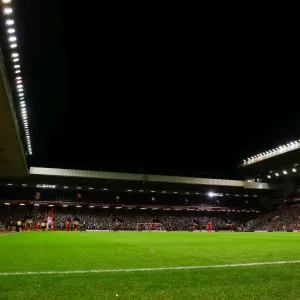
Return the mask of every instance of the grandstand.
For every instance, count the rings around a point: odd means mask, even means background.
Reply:
[[[102,203],[102,205],[114,204],[150,205],[157,202],[161,205],[179,205],[183,206],[187,204],[190,206],[199,204],[203,201],[209,202],[211,206],[224,204],[239,207],[246,203],[253,210],[255,206],[259,205],[263,211],[268,211],[271,207],[272,200],[282,196],[282,189],[281,185],[268,183],[259,183],[234,180],[230,180],[153,175],[87,171],[44,168],[30,167],[30,175],[26,178],[10,180],[4,179],[0,181],[2,188],[2,194],[7,196],[4,200],[32,201],[36,192],[40,192],[40,201],[53,201],[70,202],[75,201],[75,195],[80,192],[85,203],[92,203],[98,206],[102,206],[94,202]]]

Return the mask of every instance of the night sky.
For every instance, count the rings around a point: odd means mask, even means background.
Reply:
[[[144,13],[138,16],[125,13],[119,7],[99,12],[98,4],[69,1],[15,0],[18,36],[21,41],[21,61],[25,77],[25,85],[34,155],[29,160],[29,165],[65,168],[154,173],[199,176],[206,172],[220,172],[218,177],[226,177],[245,157],[300,137],[299,112],[292,105],[295,100],[291,87],[293,83],[284,72],[285,65],[281,63],[271,34],[264,36],[246,31],[240,32],[237,26],[220,26],[208,24],[194,26],[187,16],[180,24],[163,18],[150,18]]]

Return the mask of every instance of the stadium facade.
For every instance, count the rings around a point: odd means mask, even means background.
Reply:
[[[279,205],[278,199],[282,199],[282,186],[277,184],[244,181],[240,180],[230,180],[153,175],[73,170],[31,167],[28,177],[9,179],[3,177],[0,181],[0,186],[2,193],[2,203],[18,204],[31,203],[35,200],[34,204],[57,206],[78,206],[102,208],[113,207],[120,209],[127,207],[145,209],[161,208],[165,209],[210,211],[265,212]],[[39,193],[39,198],[35,199],[35,193]]]

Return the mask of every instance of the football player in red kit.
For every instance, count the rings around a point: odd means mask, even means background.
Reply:
[[[212,224],[213,223],[209,222],[206,227],[207,228],[207,232],[210,233],[212,232]]]
[[[67,221],[65,222],[66,230],[67,231],[69,231],[69,227],[70,225],[69,221]]]
[[[36,225],[36,229],[37,231],[41,229],[41,223],[39,220],[38,223]]]

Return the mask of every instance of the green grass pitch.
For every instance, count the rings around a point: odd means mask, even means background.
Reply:
[[[232,233],[158,232],[24,232],[4,235],[0,235],[0,300],[12,300],[32,299],[43,300],[66,299],[70,300],[117,299],[183,299],[187,300],[198,299],[244,299],[300,299],[300,233]],[[280,262],[282,261],[294,263],[229,266],[212,268],[212,266],[264,262]],[[192,269],[171,269],[175,267],[192,267],[204,267]],[[135,270],[145,268],[149,270]]]

